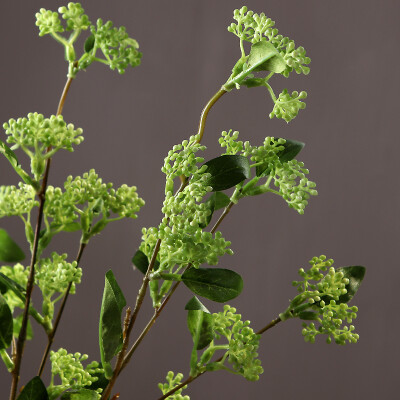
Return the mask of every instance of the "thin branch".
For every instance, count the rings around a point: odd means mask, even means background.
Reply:
[[[46,167],[40,190],[37,194],[39,198],[39,207],[32,252],[30,267],[30,273],[28,279],[26,290],[26,298],[25,305],[21,327],[16,346],[16,353],[13,361],[15,366],[12,372],[12,381],[9,399],[11,400],[15,400],[17,392],[21,364],[26,337],[28,318],[30,302],[34,285],[35,269],[39,241],[45,200],[45,195],[51,162],[51,158],[48,158],[46,162]],[[61,114],[64,106],[65,100],[72,82],[72,78],[68,78],[62,94],[60,100],[57,111],[57,116]],[[50,146],[47,150],[48,151],[52,150]]]
[[[68,286],[65,293],[60,307],[57,314],[54,325],[51,331],[48,335],[48,340],[46,348],[42,357],[41,363],[38,372],[39,377],[42,375],[47,359],[49,353],[54,340],[55,335],[63,313],[70,291],[72,287],[72,280]],[[78,267],[81,258],[84,250],[86,246],[86,243],[80,243],[79,251],[76,258],[77,266]]]

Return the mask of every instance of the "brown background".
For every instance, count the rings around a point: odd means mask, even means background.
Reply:
[[[326,399],[391,399],[396,397],[399,359],[398,273],[399,205],[400,195],[398,167],[399,61],[400,3],[395,0],[285,0],[275,1],[247,0],[247,6],[257,12],[265,11],[276,22],[280,32],[304,46],[312,59],[310,76],[293,76],[289,80],[273,78],[274,89],[304,90],[308,91],[307,108],[291,123],[268,119],[272,104],[266,91],[260,88],[236,91],[223,97],[210,114],[204,142],[208,147],[207,159],[218,155],[217,139],[222,130],[240,130],[242,138],[257,144],[268,135],[302,140],[307,144],[300,157],[311,171],[310,176],[318,185],[319,196],[312,199],[303,217],[288,208],[282,199],[272,195],[242,200],[222,226],[223,235],[231,241],[235,256],[221,260],[220,266],[234,269],[244,275],[245,287],[241,296],[232,302],[257,330],[284,309],[295,293],[290,283],[312,256],[324,254],[335,259],[337,265],[364,265],[368,268],[367,277],[354,302],[361,308],[355,324],[360,337],[358,345],[326,345],[321,338],[314,346],[303,342],[300,320],[290,320],[263,335],[260,352],[265,371],[258,383],[251,383],[222,371],[206,375],[192,384],[187,392],[194,399],[302,399],[320,397]],[[61,185],[68,174],[76,175],[93,168],[107,181],[136,185],[140,194],[147,202],[138,219],[114,223],[90,243],[83,257],[84,281],[68,305],[54,346],[89,354],[91,359],[99,359],[97,326],[105,272],[112,267],[130,304],[134,303],[141,276],[132,269],[130,260],[139,243],[141,227],[158,225],[163,194],[163,176],[160,170],[163,158],[172,146],[195,132],[202,107],[228,77],[232,66],[239,56],[238,40],[225,29],[231,22],[232,10],[243,5],[240,1],[182,0],[159,1],[91,0],[83,4],[93,22],[98,16],[127,27],[128,32],[138,40],[144,54],[141,66],[121,76],[100,64],[92,66],[74,80],[64,111],[65,119],[84,129],[85,141],[74,153],[59,153],[51,166],[50,185]],[[49,37],[39,38],[33,14],[41,7],[55,9],[65,2],[51,0],[16,1],[2,0],[0,7],[1,22],[1,122],[36,111],[48,116],[54,112],[67,74],[62,48]],[[188,374],[191,339],[186,327],[184,305],[191,295],[186,288],[180,288],[117,384],[122,399],[155,399],[159,397],[158,385],[170,369]],[[36,325],[36,341],[28,343],[22,368],[22,383],[35,375],[45,337]],[[71,233],[54,240],[52,247],[76,255],[79,238]],[[0,184],[16,184],[16,176],[5,160],[0,159]],[[0,222],[23,243],[20,220],[9,218]],[[10,379],[2,365],[0,371],[1,399],[7,399]],[[151,314],[148,298],[140,316],[135,335]],[[212,311],[218,311],[221,305],[205,302]]]

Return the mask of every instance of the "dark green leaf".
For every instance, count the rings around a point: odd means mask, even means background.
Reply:
[[[228,196],[221,192],[214,192],[207,200],[205,203],[210,212],[210,213],[207,218],[207,222],[204,224],[199,224],[200,228],[204,229],[207,225],[208,226],[211,221],[214,212],[222,208],[224,208],[230,203],[230,199]]]
[[[284,163],[289,161],[293,159],[304,148],[305,144],[301,142],[293,140],[285,139],[287,141],[282,145],[284,149],[277,153],[279,158],[280,162]],[[271,171],[268,163],[267,163],[256,166],[256,175],[260,177],[267,176]]]
[[[113,272],[110,270],[106,273],[105,280],[105,285],[104,289],[100,316],[99,329],[99,340],[102,365],[106,371],[106,377],[109,378],[112,371],[110,360],[119,352],[122,345],[123,337],[122,337],[121,314],[123,309],[126,305],[126,301],[122,292],[115,279]]]
[[[18,400],[47,400],[49,399],[46,388],[41,379],[37,376],[30,380],[25,386],[21,393],[17,399]]]
[[[199,310],[209,313],[209,311],[200,301],[196,296],[193,296],[185,306],[185,310],[189,310],[187,311],[194,310]]]
[[[248,65],[247,71],[268,71],[272,72],[279,73],[283,72],[287,67],[287,65],[283,58],[272,44],[266,41],[261,41],[252,45],[247,63]]]
[[[6,301],[2,295],[0,295],[0,349],[5,349],[9,347],[11,343],[12,339],[13,331],[13,320],[11,311]]]
[[[109,380],[105,377],[104,373],[95,373],[93,376],[97,377],[99,379],[95,381],[89,386],[84,387],[87,389],[94,390],[100,389],[105,389],[109,382]],[[101,363],[99,367],[102,368],[102,367]]]
[[[149,261],[147,256],[140,250],[137,250],[135,254],[132,259],[132,262],[136,268],[144,274],[146,273],[149,265]],[[155,264],[153,270],[156,271],[158,270],[160,263],[156,259]]]
[[[213,322],[212,315],[208,313],[201,310],[188,310],[188,316],[187,321],[188,327],[193,339],[195,349],[200,350],[206,347],[213,339]]]
[[[248,78],[241,82],[241,85],[244,85],[248,87],[248,88],[257,87],[265,85],[265,79],[259,78]]]
[[[302,311],[297,314],[298,317],[303,320],[317,320],[319,316],[319,314],[311,311]]]
[[[11,263],[18,262],[22,261],[25,257],[24,253],[21,249],[8,234],[4,229],[0,229],[0,261]]]
[[[192,268],[185,271],[182,276],[182,281],[191,291],[200,296],[202,296],[214,301],[223,303],[236,297],[240,294],[243,288],[243,281],[240,275],[233,271],[227,269],[211,268],[204,268],[198,269]]]
[[[212,187],[214,192],[228,189],[250,177],[250,166],[247,158],[239,155],[223,155],[206,162],[207,168],[206,172],[212,175],[204,184]]]
[[[95,43],[95,39],[94,35],[90,35],[86,40],[84,45],[84,49],[87,53],[91,51],[93,48]]]
[[[2,293],[4,293],[8,290],[12,290],[24,303],[25,301],[25,289],[20,285],[16,282],[8,277],[4,274],[0,272],[0,283],[3,288],[5,288],[5,290],[1,289]]]
[[[290,161],[296,157],[304,147],[305,143],[293,140],[285,139],[286,141],[283,145],[284,149],[282,150],[277,154],[281,162],[284,163]]]
[[[98,398],[98,394],[95,390],[83,389],[73,390],[66,392],[61,396],[61,400],[97,400]]]
[[[23,314],[20,314],[19,316],[13,319],[13,333],[14,337],[18,337],[22,324]],[[26,338],[27,340],[31,340],[33,337],[33,331],[32,326],[29,319],[28,320],[27,327]]]
[[[351,266],[347,267],[341,267],[336,270],[344,273],[344,277],[349,279],[349,284],[345,286],[347,293],[343,295],[339,296],[339,300],[337,304],[343,303],[347,303],[351,300],[358,290],[365,275],[366,268],[362,266]]]

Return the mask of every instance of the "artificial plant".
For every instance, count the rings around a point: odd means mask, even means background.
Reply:
[[[277,324],[292,318],[304,320],[302,334],[307,342],[314,342],[317,336],[324,335],[328,343],[355,343],[359,339],[352,324],[358,309],[347,304],[355,294],[364,276],[365,267],[357,266],[334,268],[332,260],[323,256],[311,258],[309,270],[299,269],[300,280],[292,282],[298,292],[278,316],[258,331],[229,304],[212,314],[197,297],[203,297],[218,303],[226,303],[242,292],[243,278],[235,271],[216,267],[221,256],[232,253],[229,241],[224,239],[219,227],[233,207],[245,197],[270,194],[280,196],[296,213],[303,214],[310,198],[317,195],[316,184],[308,178],[309,170],[296,158],[304,146],[302,142],[269,136],[256,145],[240,140],[238,131],[223,131],[218,141],[222,149],[220,157],[208,159],[202,142],[208,112],[223,95],[240,88],[265,87],[273,103],[270,118],[279,118],[289,123],[305,106],[306,92],[284,90],[277,96],[270,82],[275,75],[308,74],[310,60],[303,47],[297,47],[294,41],[279,34],[274,22],[263,13],[257,14],[244,7],[234,11],[234,22],[227,29],[239,38],[240,55],[227,80],[206,105],[201,115],[198,132],[169,150],[161,169],[165,176],[165,198],[162,208],[163,217],[158,226],[142,228],[142,240],[131,261],[142,275],[142,283],[134,304],[122,292],[113,271],[106,273],[102,304],[99,308],[99,338],[100,360],[86,363],[88,356],[61,349],[53,350],[52,345],[69,296],[75,293],[83,275],[80,260],[88,243],[110,223],[126,218],[135,218],[144,204],[135,187],[123,185],[118,188],[105,182],[92,169],[78,177],[67,176],[63,187],[53,187],[48,182],[51,161],[59,150],[73,151],[83,140],[83,131],[64,121],[62,114],[64,104],[73,81],[94,62],[99,62],[122,74],[129,67],[139,66],[141,59],[138,42],[128,35],[124,27],[118,28],[99,19],[93,24],[79,3],[71,3],[55,11],[42,9],[35,15],[40,37],[48,34],[63,46],[68,67],[67,79],[56,114],[48,118],[36,112],[4,123],[5,138],[0,142],[0,151],[20,178],[18,186],[0,186],[0,217],[17,216],[21,219],[31,253],[30,265],[22,265],[24,253],[4,229],[0,229],[0,259],[4,264],[0,269],[0,355],[11,377],[10,400],[85,399],[110,399],[117,384],[117,380],[181,283],[195,293],[185,306],[188,330],[193,339],[186,380],[182,373],[167,372],[166,383],[160,383],[161,399],[190,399],[181,392],[194,380],[211,371],[224,370],[254,381],[264,372],[257,353],[263,333]],[[18,391],[25,341],[31,339],[38,324],[45,330],[48,342],[38,366],[38,373]],[[75,258],[49,250],[53,237],[61,232],[80,232],[81,237],[78,254]],[[147,292],[150,296],[155,312],[137,338],[132,341],[131,334]],[[30,301],[34,285],[42,293],[42,304],[39,308]],[[47,363],[51,364],[51,379],[46,386],[41,377]],[[30,162],[30,170],[24,169],[19,161],[24,152]],[[86,34],[83,51],[79,53],[76,43],[81,34]]]

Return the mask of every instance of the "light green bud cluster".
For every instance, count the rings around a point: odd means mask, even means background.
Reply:
[[[280,138],[266,137],[264,140],[263,145],[259,146],[253,146],[247,141],[244,143],[243,156],[251,158],[249,159],[257,164],[259,163],[264,165],[268,165],[272,170],[277,164],[281,164],[279,160],[278,153],[284,149],[283,145],[287,140]]]
[[[35,279],[36,283],[40,288],[45,298],[50,298],[57,293],[64,293],[71,281],[72,283],[70,294],[75,293],[75,285],[81,283],[82,270],[79,266],[77,269],[77,262],[68,263],[66,260],[67,254],[60,255],[54,252],[53,252],[50,258],[44,258],[39,261],[36,266],[36,270]]]
[[[255,334],[252,328],[249,327],[251,321],[241,321],[241,314],[236,314],[236,309],[226,304],[223,312],[213,314],[214,332],[216,339],[220,339],[223,335],[228,341],[229,347],[227,354],[229,363],[231,363],[234,371],[243,376],[248,380],[255,381],[259,380],[259,375],[263,373],[263,369],[261,366],[261,362],[258,358],[258,352],[260,335]]]
[[[307,92],[303,91],[299,93],[297,91],[293,91],[291,95],[285,88],[276,100],[273,109],[269,116],[271,118],[275,117],[279,119],[284,119],[287,123],[294,119],[298,114],[299,110],[305,108],[306,104],[300,100],[307,98]]]
[[[228,132],[224,131],[221,133],[221,137],[219,138],[219,142],[222,148],[226,147],[226,150],[224,154],[231,155],[235,155],[238,153],[242,152],[243,148],[243,143],[242,141],[238,141],[239,133],[240,132],[236,131],[229,130]]]
[[[26,184],[20,183],[18,184],[19,188],[12,186],[0,186],[0,218],[7,216],[18,216],[22,217],[25,215],[29,215],[33,207],[37,206],[38,202],[34,199],[36,194],[32,186]]]
[[[58,10],[64,20],[66,20],[66,31],[77,30],[87,30],[90,26],[90,22],[88,16],[84,14],[84,11],[80,3],[74,3],[70,2],[67,6],[60,7]]]
[[[14,144],[13,149],[20,148],[31,158],[31,171],[37,180],[41,178],[45,169],[45,161],[61,149],[73,152],[73,145],[78,145],[83,141],[82,128],[75,129],[73,124],[66,124],[61,115],[57,116],[52,115],[50,118],[44,118],[43,114],[33,113],[29,113],[27,118],[10,119],[7,123],[2,124],[8,137],[6,142]]]
[[[279,189],[279,193],[288,204],[290,208],[294,208],[299,214],[303,214],[309,198],[318,194],[317,190],[315,190],[316,184],[308,179],[305,175],[309,173],[308,169],[304,168],[304,163],[296,160],[292,160],[282,164],[280,168],[275,168],[274,175],[274,183]]]
[[[159,383],[158,386],[162,393],[164,395],[173,389],[180,384],[183,378],[183,374],[181,373],[177,373],[174,377],[174,373],[173,371],[169,371],[166,377],[166,383]],[[181,394],[183,390],[187,388],[187,386],[182,387],[184,388],[178,390],[172,395],[167,397],[167,400],[190,400],[190,397],[186,395],[187,396],[182,396]]]
[[[36,24],[39,28],[40,32],[39,31],[39,36],[43,36],[47,34],[56,34],[59,32],[64,32],[64,29],[62,25],[57,12],[52,12],[52,11],[41,8],[39,12],[35,14],[36,18]]]
[[[180,144],[175,145],[172,150],[169,151],[167,156],[164,160],[164,165],[161,169],[163,173],[167,176],[167,181],[166,192],[173,192],[173,184],[171,188],[171,182],[175,178],[181,176],[189,177],[197,172],[198,168],[197,164],[203,162],[204,158],[195,156],[195,153],[199,151],[203,151],[207,148],[199,143],[199,135],[194,135],[189,138],[189,140],[185,140]]]
[[[278,34],[278,29],[274,28],[275,23],[263,13],[259,14],[255,13],[244,6],[239,10],[235,9],[233,18],[237,21],[237,24],[233,23],[228,27],[228,31],[234,33],[242,41],[250,42],[253,44],[265,40],[269,41],[280,53],[287,65],[287,67],[281,74],[287,78],[291,71],[295,70],[298,74],[302,73],[306,75],[311,71],[307,65],[311,62],[310,58],[306,56],[306,50],[302,47],[295,48],[295,42],[287,37]]]
[[[346,344],[346,341],[350,343],[356,343],[360,336],[354,332],[355,328],[353,325],[341,327],[346,322],[351,325],[353,319],[357,317],[358,308],[355,306],[349,307],[346,303],[336,304],[336,300],[331,300],[329,304],[321,307],[321,318],[316,319],[320,322],[320,326],[316,328],[314,323],[307,324],[303,322],[303,327],[302,334],[306,342],[314,343],[317,335],[322,334],[327,335],[327,344],[331,343],[333,338],[336,344],[342,345]]]
[[[0,272],[18,284],[22,288],[25,290],[27,284],[29,273],[29,269],[18,263],[13,266],[4,266],[0,267]],[[6,292],[2,294],[11,310],[13,312],[15,308],[19,308],[24,309],[25,305],[21,298],[17,296],[15,292],[11,290],[7,290]]]
[[[95,40],[94,45],[101,50],[111,69],[113,70],[117,69],[120,74],[123,74],[128,66],[134,67],[140,64],[142,55],[138,50],[139,46],[136,40],[130,38],[126,31],[125,27],[116,28],[111,21],[107,21],[104,25],[102,19],[98,19],[96,25],[90,28]]]
[[[359,335],[354,332],[354,325],[342,326],[346,323],[350,325],[357,316],[358,309],[356,306],[350,307],[339,298],[347,293],[346,285],[350,282],[341,269],[337,270],[332,266],[334,260],[328,259],[324,255],[313,258],[310,262],[311,268],[306,271],[301,267],[298,272],[302,279],[299,281],[293,281],[293,286],[296,286],[300,294],[293,299],[289,308],[286,313],[280,314],[284,317],[286,316],[290,317],[294,316],[306,320],[314,320],[320,323],[318,329],[313,321],[308,325],[304,322],[302,333],[306,342],[314,343],[316,336],[322,334],[327,335],[327,343],[331,343],[332,339],[338,344],[353,343],[357,342]]]
[[[84,388],[85,386],[89,386],[98,379],[94,374],[104,373],[104,369],[99,368],[99,362],[93,361],[84,368],[82,362],[88,359],[88,355],[78,353],[70,354],[66,350],[61,348],[57,352],[51,351],[50,358],[52,364],[51,371],[52,377],[50,386],[47,389],[50,400],[58,398],[64,390],[74,390]],[[61,385],[54,385],[54,378],[58,375],[61,380]],[[98,394],[102,392],[102,389],[97,389]],[[100,394],[97,398],[101,398]]]

